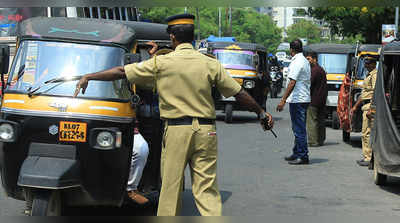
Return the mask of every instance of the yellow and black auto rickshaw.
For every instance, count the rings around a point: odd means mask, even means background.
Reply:
[[[378,185],[382,185],[386,183],[388,176],[400,177],[400,41],[395,41],[385,45],[381,50],[376,83],[371,107],[374,117],[373,126],[371,130],[371,136],[370,141],[373,153],[370,168],[374,168],[374,182]]]
[[[267,55],[266,48],[259,44],[235,42],[209,42],[207,48],[207,53],[214,55],[218,59],[228,72],[257,102],[261,106],[265,109],[268,91],[269,91],[270,81],[269,75],[267,71]],[[244,108],[237,104],[234,97],[226,98],[224,97],[215,90],[214,98],[216,110],[221,110],[225,112],[225,122],[229,123],[232,122],[233,110],[247,111],[247,108]]]
[[[145,41],[154,40],[160,45],[168,43],[169,36],[166,32],[166,25],[140,22],[124,22],[98,19],[34,17],[19,24],[18,31],[17,52],[11,67],[8,80],[3,89],[4,93],[2,101],[0,125],[0,164],[2,184],[8,196],[20,200],[26,200],[29,215],[60,215],[65,206],[114,206],[119,207],[123,205],[130,166],[136,113],[133,108],[132,93],[136,91],[134,87],[129,86],[127,80],[109,82],[93,81],[88,87],[84,95],[72,98],[76,84],[81,75],[106,69],[146,59]],[[160,160],[160,147],[157,142],[151,142],[152,130],[144,129],[145,137],[150,140],[150,152],[140,188],[142,192],[155,191],[160,188],[159,164]]]
[[[355,53],[356,45],[346,44],[324,44],[311,44],[304,47],[304,52],[306,53],[310,51],[317,53],[318,57],[318,63],[325,71],[327,76],[327,80],[328,94],[326,104],[327,120],[331,122],[332,129],[339,129],[339,120],[337,112],[338,99],[340,87],[344,80],[346,75],[349,71],[349,67],[348,64],[350,64]]]
[[[357,101],[361,94],[362,89],[364,82],[365,76],[366,78],[368,72],[364,65],[364,61],[366,57],[374,57],[379,58],[379,51],[382,45],[374,44],[364,44],[357,46],[356,50],[357,56],[353,57],[353,62],[348,64],[350,67],[350,71],[342,84],[338,100],[338,107],[337,111],[339,118],[340,122],[340,126],[342,130],[342,138],[344,142],[350,142],[350,132],[361,132],[362,128],[362,112],[359,108],[355,113],[351,113],[351,108]]]

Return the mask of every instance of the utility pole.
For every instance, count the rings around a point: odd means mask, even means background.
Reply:
[[[233,7],[229,6],[229,35],[232,36],[232,8]]]
[[[197,34],[197,40],[200,40],[200,19],[199,14],[199,10],[196,6],[196,18],[198,31]]]
[[[221,37],[221,9],[222,8],[218,7],[218,13],[219,23],[218,36]]]
[[[396,34],[395,32],[396,38],[398,38],[397,34],[398,30],[399,13],[399,7],[395,7],[395,24]]]

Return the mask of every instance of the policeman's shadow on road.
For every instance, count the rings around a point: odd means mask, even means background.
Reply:
[[[192,194],[192,190],[185,190],[183,193],[182,197],[183,199],[183,205],[181,215],[186,216],[200,216],[200,214],[197,208]],[[232,196],[232,192],[228,191],[220,191],[222,203],[224,203]]]

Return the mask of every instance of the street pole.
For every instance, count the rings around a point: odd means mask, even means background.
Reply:
[[[218,36],[221,37],[221,9],[222,8],[218,7],[218,13],[219,19],[219,23]]]
[[[399,7],[395,7],[395,23],[396,33],[395,34],[397,38],[398,27],[399,13]]]
[[[199,14],[199,10],[196,6],[196,14],[197,26],[198,30],[197,35],[197,39],[200,40],[200,20],[199,22],[200,19]]]
[[[232,35],[232,8],[233,7],[229,6],[229,33],[231,37]]]

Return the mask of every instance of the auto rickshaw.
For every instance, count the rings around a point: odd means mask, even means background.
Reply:
[[[371,130],[371,136],[370,141],[372,149],[372,159],[370,163],[370,169],[374,169],[374,182],[378,185],[382,185],[386,183],[388,176],[400,177],[400,92],[400,41],[395,41],[385,45],[381,50],[376,83],[371,106],[374,116],[373,126]]]
[[[357,56],[353,57],[353,63],[349,63],[350,68],[351,72],[349,72],[341,86],[339,95],[337,112],[339,117],[340,122],[340,126],[342,130],[342,138],[344,142],[349,142],[351,132],[361,132],[362,128],[362,112],[360,107],[355,113],[352,114],[351,111],[352,106],[356,103],[361,94],[362,89],[364,82],[364,80],[368,72],[364,65],[364,61],[366,57],[374,57],[379,58],[379,51],[382,45],[374,44],[363,44],[357,47],[356,52]]]
[[[266,48],[258,44],[235,42],[209,42],[207,48],[207,53],[214,55],[218,59],[228,72],[256,101],[261,106],[265,109],[266,105],[267,96],[270,84],[270,79],[267,70],[267,55]],[[232,123],[233,110],[247,111],[247,108],[243,108],[237,103],[235,103],[235,97],[225,98],[219,93],[215,89],[214,98],[216,110],[221,110],[225,112],[225,122]]]
[[[169,36],[166,32],[166,25],[141,22],[125,22],[99,19],[48,17],[35,17],[23,21],[18,28],[17,52],[12,64],[2,100],[0,127],[0,164],[2,184],[7,196],[20,200],[26,200],[29,215],[61,215],[65,206],[114,206],[119,207],[123,206],[130,166],[136,115],[134,108],[137,102],[135,86],[130,86],[126,80],[109,82],[95,81],[91,82],[84,95],[79,94],[77,98],[72,98],[78,78],[84,74],[103,70],[146,59],[145,41],[155,40],[160,46],[169,42]],[[159,190],[160,186],[159,164],[160,160],[160,146],[150,140],[150,152],[139,190],[146,192],[153,192]],[[144,129],[144,137],[151,140],[152,129]]]
[[[318,63],[325,71],[327,75],[327,79],[328,95],[326,103],[327,120],[331,122],[331,127],[334,129],[339,129],[339,120],[337,112],[338,99],[340,87],[344,80],[346,75],[349,71],[349,67],[347,66],[351,61],[355,53],[356,45],[346,44],[324,44],[311,44],[304,47],[304,52],[306,53],[310,51],[317,53],[318,57]]]

